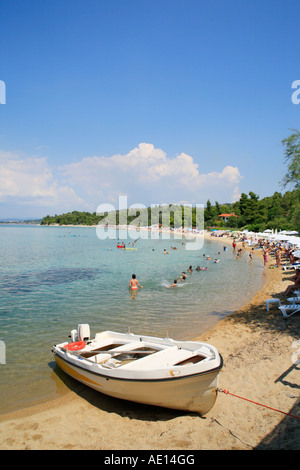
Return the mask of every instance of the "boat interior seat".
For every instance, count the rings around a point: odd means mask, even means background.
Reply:
[[[102,347],[94,348],[90,351],[84,352],[80,355],[92,362],[100,363],[112,357],[114,357],[117,359],[119,353],[125,352],[126,353],[134,352],[136,350],[140,350],[144,347],[144,343],[140,341],[119,344],[115,343],[109,343]]]
[[[146,370],[157,369],[171,367],[178,365],[181,362],[185,362],[190,358],[195,356],[194,352],[184,349],[179,349],[175,346],[157,352],[154,354],[146,356],[122,366],[122,369],[126,369],[137,370],[141,369]],[[204,359],[204,356],[199,356],[200,360]]]

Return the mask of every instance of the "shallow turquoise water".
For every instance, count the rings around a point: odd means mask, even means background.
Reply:
[[[136,251],[116,249],[117,239],[98,240],[95,228],[44,227],[32,226],[0,226],[0,246],[1,260],[0,283],[0,340],[4,342],[6,364],[0,364],[0,413],[32,403],[36,400],[51,397],[60,392],[60,383],[53,371],[52,344],[65,340],[77,323],[90,323],[92,333],[107,329],[126,332],[130,328],[130,332],[172,337],[176,339],[192,339],[216,324],[221,318],[245,303],[261,287],[263,270],[258,258],[250,264],[246,253],[237,261],[230,246],[224,253],[222,241],[206,241],[201,251],[187,251],[181,240],[168,239],[138,239]],[[183,284],[174,289],[167,289],[168,285],[191,265],[195,268]],[[134,295],[130,294],[128,284],[133,272],[144,287]],[[208,267],[208,271],[194,271],[197,265]],[[201,256],[208,253],[213,260],[209,261]],[[213,261],[216,257],[222,261],[217,265]],[[167,255],[162,254],[164,249],[171,252]],[[176,246],[178,250],[171,250],[171,246]]]

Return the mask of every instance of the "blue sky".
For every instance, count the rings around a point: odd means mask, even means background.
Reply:
[[[0,217],[36,217],[73,210],[95,211],[99,204],[111,203],[118,207],[118,195],[127,195],[129,204],[140,203],[146,204],[172,202],[206,203],[207,199],[221,203],[236,200],[241,192],[253,191],[263,198],[280,189],[279,182],[285,170],[281,140],[290,134],[290,129],[300,128],[300,106],[292,103],[292,82],[300,79],[299,60],[300,31],[299,26],[300,5],[298,0],[207,0],[1,0],[0,5],[0,79],[6,83],[6,104],[0,106]]]

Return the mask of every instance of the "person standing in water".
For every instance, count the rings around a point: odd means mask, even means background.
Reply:
[[[139,286],[141,288],[144,286],[141,286],[136,278],[136,275],[134,274],[132,274],[132,278],[129,283],[129,288],[132,290],[137,290]]]

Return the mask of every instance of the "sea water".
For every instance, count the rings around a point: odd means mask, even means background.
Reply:
[[[95,227],[67,227],[7,225],[0,225],[0,247],[1,259],[0,282],[0,340],[2,347],[2,362],[0,359],[0,413],[17,409],[61,394],[64,389],[62,381],[58,378],[51,351],[52,345],[67,340],[71,330],[77,327],[78,323],[90,323],[92,336],[99,331],[107,330],[159,336],[177,339],[192,339],[209,329],[222,318],[247,302],[262,285],[262,264],[256,256],[250,263],[246,252],[236,260],[231,245],[224,252],[222,240],[206,240],[201,250],[187,250],[185,239],[163,238],[164,234],[153,240],[148,233],[136,232],[126,239],[122,238],[123,233],[116,231],[114,238],[98,239]],[[134,272],[143,288],[133,294],[127,287]],[[187,273],[187,278],[175,288],[168,288],[181,274],[183,270]],[[127,247],[132,247],[133,238],[137,238],[134,250],[117,249],[118,242],[124,241]],[[209,269],[196,271],[198,265]],[[190,265],[194,268],[192,273],[187,272]],[[208,254],[212,260],[205,260]]]

